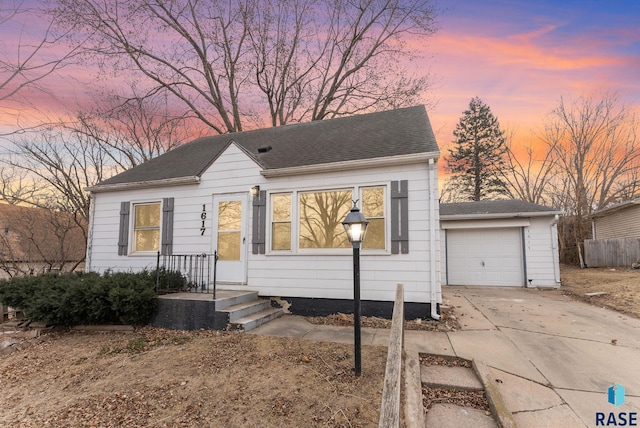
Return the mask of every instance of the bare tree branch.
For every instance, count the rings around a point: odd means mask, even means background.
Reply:
[[[551,203],[548,193],[554,176],[556,161],[554,155],[553,146],[544,150],[534,150],[532,142],[524,148],[526,155],[523,160],[520,160],[516,153],[516,149],[513,139],[513,131],[507,136],[507,146],[506,159],[507,167],[502,171],[503,181],[506,185],[506,189],[509,196],[514,199],[518,199],[541,205],[550,205]]]
[[[435,30],[435,11],[430,0],[337,0],[333,1],[245,0],[139,0],[103,2],[98,0],[61,0],[54,12],[59,28],[83,41],[87,58],[121,72],[142,75],[150,84],[150,93],[162,88],[170,93],[204,123],[218,133],[242,131],[245,123],[255,123],[263,115],[269,114],[273,126],[293,121],[316,120],[359,112],[415,104],[429,87],[428,76],[412,77],[398,65],[398,58],[412,56],[405,43],[405,38],[430,36]]]
[[[25,27],[34,28],[33,22],[27,25],[26,20],[40,19],[40,11],[27,8],[23,1],[14,1],[12,6],[8,7],[0,5],[0,24],[5,25],[12,24],[20,28],[16,44],[0,44],[0,101],[14,98],[28,87],[34,89],[47,92],[47,87],[41,84],[44,79],[60,70],[71,63],[81,53],[78,45],[70,46],[67,51],[59,49],[67,44],[63,43],[69,33],[64,31],[54,36],[52,20],[37,38],[30,37],[25,34]],[[21,17],[25,17],[22,23],[18,22]]]

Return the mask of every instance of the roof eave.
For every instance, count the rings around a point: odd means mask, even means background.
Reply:
[[[535,217],[545,217],[557,215],[562,215],[564,211],[545,211],[543,212],[529,212],[507,213],[493,213],[471,214],[460,214],[440,215],[440,220],[449,221],[471,220],[494,219],[522,218]]]
[[[598,218],[606,216],[627,208],[631,207],[631,206],[640,204],[640,198],[638,199],[630,200],[614,206],[600,210],[592,215],[592,218]]]
[[[327,163],[282,168],[266,169],[261,171],[261,175],[267,178],[291,176],[301,175],[315,173],[321,173],[343,171],[346,169],[352,170],[379,167],[426,163],[430,159],[437,159],[440,155],[440,151],[435,151],[386,157],[382,157]]]
[[[126,190],[131,190],[149,188],[184,185],[191,184],[198,184],[200,180],[200,176],[188,176],[184,177],[179,177],[166,179],[134,182],[118,183],[92,186],[85,189],[87,191],[94,193],[108,192]]]

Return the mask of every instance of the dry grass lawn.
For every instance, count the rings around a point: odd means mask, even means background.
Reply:
[[[635,317],[640,318],[640,270],[636,270],[621,268],[591,268],[581,269],[577,267],[562,265],[561,270],[561,291],[577,299],[596,305],[609,308]],[[605,293],[588,297],[587,293]]]
[[[353,376],[353,345],[313,342],[299,339],[261,336],[232,332],[182,332],[145,328],[132,333],[86,333],[72,332],[47,334],[31,341],[30,345],[0,357],[0,427],[328,427],[377,427],[387,349],[383,347],[362,347],[362,377]]]

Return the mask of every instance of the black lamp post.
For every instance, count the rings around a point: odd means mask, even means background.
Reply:
[[[352,244],[353,250],[354,284],[354,347],[355,365],[354,370],[356,376],[360,376],[361,372],[361,315],[360,292],[360,270],[359,255],[361,245],[364,239],[368,222],[364,216],[356,206],[356,200],[353,207],[342,223],[347,234],[349,240]]]

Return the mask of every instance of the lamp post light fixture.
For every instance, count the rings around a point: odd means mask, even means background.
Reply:
[[[352,245],[353,249],[354,307],[354,355],[355,363],[354,370],[356,376],[360,376],[361,372],[361,315],[360,292],[360,251],[361,245],[364,240],[368,222],[365,217],[359,210],[356,205],[357,201],[354,201],[354,205],[343,221],[343,225],[347,234],[348,238]]]

